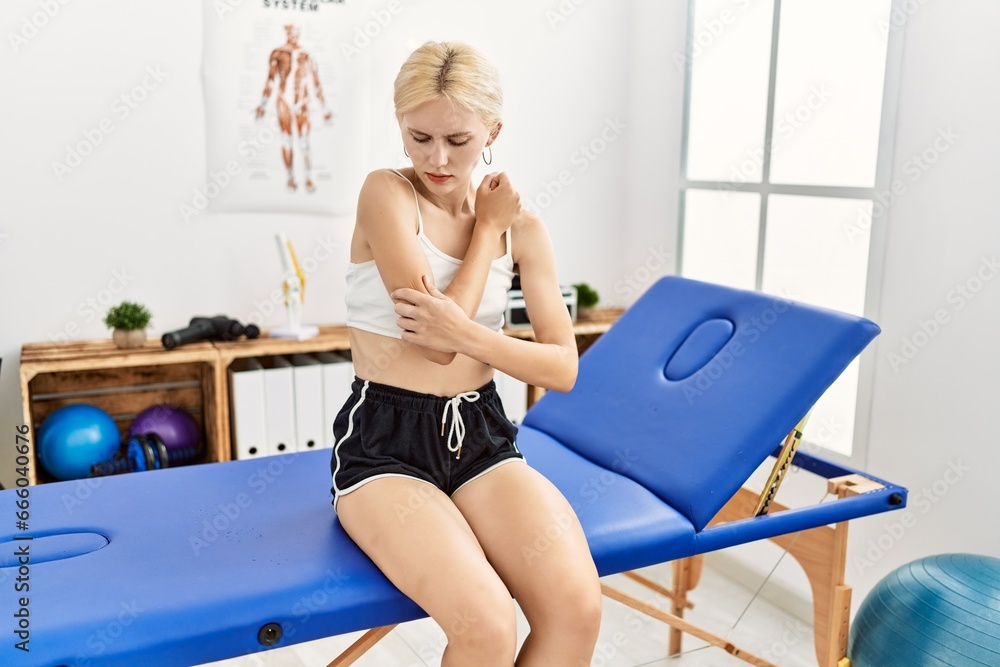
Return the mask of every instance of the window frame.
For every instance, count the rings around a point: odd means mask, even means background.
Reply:
[[[677,235],[677,274],[682,275],[687,190],[726,190],[759,194],[760,204],[755,290],[760,291],[762,285],[769,196],[773,194],[868,200],[874,202],[877,194],[889,192],[892,184],[892,164],[902,65],[905,19],[897,26],[896,17],[907,16],[902,0],[890,0],[885,69],[874,184],[870,187],[827,186],[770,183],[771,146],[773,138],[775,90],[782,0],[773,0],[773,9],[761,183],[688,180],[687,171],[691,99],[692,57],[696,28],[694,24],[696,0],[688,0],[687,29],[686,33]],[[860,356],[852,449],[850,456],[816,445],[823,456],[836,462],[860,468],[867,467],[872,404],[878,344],[878,338]],[[881,292],[886,244],[886,224],[891,204],[872,211],[863,315],[877,323],[881,305]],[[805,443],[810,443],[808,427],[804,436]]]

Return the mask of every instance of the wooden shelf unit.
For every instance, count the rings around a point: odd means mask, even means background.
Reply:
[[[204,464],[232,460],[231,426],[229,402],[229,366],[240,358],[350,350],[346,325],[320,326],[320,334],[305,341],[268,337],[266,330],[258,339],[227,342],[199,342],[168,350],[163,348],[159,338],[149,339],[142,348],[118,349],[111,340],[96,340],[25,344],[21,351],[20,377],[24,423],[31,426],[30,484],[53,482],[40,465],[34,447],[38,427],[47,416],[64,405],[83,402],[98,406],[113,416],[123,437],[137,413],[153,405],[169,402],[188,411],[202,427],[205,445]],[[621,315],[621,309],[595,310],[590,317],[576,321],[574,328],[581,353]],[[507,329],[505,334],[524,339],[534,339],[531,329]],[[541,396],[540,389],[528,387],[528,406]]]
[[[211,342],[198,342],[167,352],[158,340],[148,340],[143,347],[125,350],[117,348],[111,340],[78,341],[24,344],[21,355],[20,378],[24,422],[31,427],[31,444],[29,478],[31,484],[54,481],[41,466],[34,447],[39,425],[56,409],[72,403],[90,403],[113,415],[123,438],[135,416],[145,408],[161,403],[171,403],[188,411],[203,429],[207,461],[223,460],[221,452],[228,447],[218,437],[214,426],[220,419],[218,408],[225,387],[217,382],[219,356]]]
[[[350,349],[346,325],[329,325],[320,327],[319,335],[303,341],[267,337],[265,332],[257,339],[215,343],[219,358],[219,386],[224,387],[225,392],[218,406],[220,418],[214,425],[217,430],[215,436],[219,442],[225,443],[227,451],[227,458],[221,460],[230,460],[232,448],[230,409],[228,383],[228,369],[234,360],[240,358],[298,354],[329,351],[345,351]]]

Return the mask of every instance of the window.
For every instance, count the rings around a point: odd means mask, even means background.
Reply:
[[[680,273],[685,276],[763,292],[860,315],[873,313],[877,305],[886,206],[874,206],[880,192],[888,191],[892,133],[902,40],[891,0],[844,0],[834,3],[811,0],[690,0],[687,52],[678,60],[686,69],[685,109],[679,227]],[[872,371],[856,360],[816,404],[803,440],[837,457],[863,463],[864,447],[857,434],[866,432]]]

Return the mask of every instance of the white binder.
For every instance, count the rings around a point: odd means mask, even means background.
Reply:
[[[258,358],[263,368],[265,403],[265,414],[267,438],[267,455],[277,455],[297,451],[297,440],[296,433],[293,366],[290,361],[280,355]]]
[[[332,448],[335,444],[335,439],[333,433],[333,423],[338,413],[351,394],[351,388],[354,378],[354,368],[349,353],[322,352],[315,355],[323,364],[324,404],[324,446]]]
[[[522,381],[496,370],[494,377],[497,387],[497,391],[509,419],[517,425],[522,421],[527,411],[527,385]]]
[[[290,357],[293,366],[295,413],[297,451],[306,451],[324,447],[324,412],[323,365],[315,356],[308,354],[295,354]]]
[[[246,459],[264,456],[267,452],[267,435],[265,411],[264,383],[262,366],[255,358],[235,359],[229,368],[230,406],[234,459]]]

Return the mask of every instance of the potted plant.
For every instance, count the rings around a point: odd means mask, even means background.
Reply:
[[[105,325],[114,330],[112,339],[119,348],[129,348],[142,347],[146,340],[146,328],[150,322],[151,314],[143,305],[133,302],[125,301],[120,304],[111,308],[104,319]]]
[[[599,296],[597,292],[586,283],[579,283],[574,285],[577,291],[577,312],[578,318],[587,319],[591,315],[594,308],[599,301]]]

